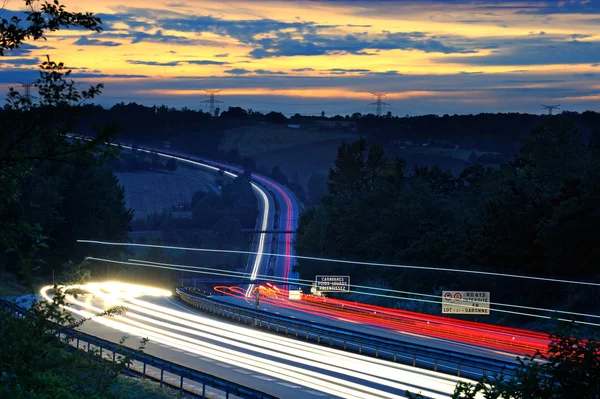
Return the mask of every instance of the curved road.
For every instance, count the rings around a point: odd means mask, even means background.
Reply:
[[[145,352],[179,364],[211,374],[226,375],[228,379],[282,398],[321,398],[332,397],[378,399],[404,398],[406,391],[423,394],[427,398],[450,398],[457,382],[463,379],[337,350],[290,338],[278,336],[195,313],[173,301],[168,291],[129,284],[111,283],[98,283],[71,287],[81,289],[87,293],[76,297],[67,294],[68,309],[79,316],[88,317],[114,306],[126,306],[128,311],[119,316],[96,318],[84,324],[82,330],[98,337],[118,342],[122,335],[132,336],[127,345],[137,347],[138,339],[149,338]],[[48,300],[51,287],[44,287],[41,295]]]

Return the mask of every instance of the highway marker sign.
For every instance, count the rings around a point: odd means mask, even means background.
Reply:
[[[323,292],[350,292],[350,276],[338,276],[320,275],[316,275],[315,286],[316,291]]]
[[[490,315],[490,292],[472,291],[442,291],[442,314],[465,314]]]

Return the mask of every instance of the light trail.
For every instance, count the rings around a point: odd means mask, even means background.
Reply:
[[[92,257],[85,258],[89,260],[120,264],[156,268],[179,271],[189,271],[197,270],[197,273],[229,277],[241,278],[246,274],[244,272],[226,271],[220,269],[191,266],[145,261],[132,259],[128,262]],[[437,295],[425,294],[413,292],[379,288],[357,285],[350,286],[390,292],[394,292],[411,295],[436,298],[438,300],[432,300],[402,297],[393,295],[379,294],[355,290],[351,292],[368,296],[372,296],[418,302],[438,304],[442,304],[441,296]],[[491,302],[490,305],[542,311],[555,314],[565,314],[573,316],[596,318],[600,318],[600,316],[596,315],[541,308],[519,305]],[[504,313],[550,320],[554,316],[549,316],[502,309],[494,309],[494,311]],[[595,323],[572,319],[560,318],[556,318],[556,320],[578,324],[591,325],[589,326],[600,327],[600,323]],[[272,276],[262,275],[256,275],[258,277],[276,282],[287,283],[287,281]],[[499,328],[506,328],[481,323],[477,323],[483,326]],[[309,287],[313,284],[297,282],[295,284]],[[383,313],[391,308],[379,307],[379,311]],[[470,305],[455,304],[455,306],[470,307]],[[245,296],[248,297],[248,290],[246,290]],[[300,279],[297,281],[309,281]],[[420,314],[422,316],[428,316],[430,315]]]
[[[128,259],[129,262],[134,262],[141,265],[145,264],[150,267],[153,265],[167,266],[185,268],[189,270],[197,270],[199,274],[219,275],[233,277],[242,278],[245,273],[234,271],[227,271],[220,269],[204,267],[165,263],[148,261],[133,259]],[[490,302],[490,305],[521,309],[541,311],[556,314],[594,318],[600,318],[600,315],[591,314],[551,309],[520,305],[495,302]],[[440,301],[432,302],[441,304],[441,295],[437,295],[420,293],[384,288],[366,286],[354,284],[350,284],[349,287],[354,288],[366,289],[410,295],[426,297],[439,299]],[[274,276],[264,275],[257,275],[257,278],[269,280],[274,282],[285,283],[286,281]],[[312,286],[313,281],[305,279],[297,279],[297,281],[303,283],[295,283],[295,285],[300,285],[308,287]],[[89,257],[85,259],[100,261],[122,263],[121,261],[116,261],[102,258]],[[406,298],[391,296],[387,296],[391,298],[412,300],[412,298]],[[454,304],[456,306],[471,307],[468,305]],[[375,295],[373,294],[365,293],[364,295]],[[172,269],[176,271],[181,269]]]
[[[277,296],[268,293],[269,287],[262,286],[261,291],[265,304],[272,305],[280,309],[288,309],[294,311],[299,311],[306,315],[311,315],[337,321],[350,322],[392,333],[412,334],[421,339],[433,339],[449,344],[456,344],[467,345],[472,349],[497,350],[507,352],[506,355],[517,355],[532,354],[539,350],[543,353],[547,350],[549,341],[548,335],[531,331],[490,325],[481,323],[460,320],[374,306],[339,300],[325,299],[304,294],[301,301],[283,299],[281,295]],[[231,291],[231,296],[240,297],[238,287],[215,287],[215,291],[228,295],[227,290]],[[432,341],[421,344],[427,345],[436,344]],[[401,336],[394,339],[402,340]]]
[[[248,328],[244,328],[168,307],[160,306],[137,297],[145,293],[145,289],[126,290],[131,285],[106,283],[67,287],[79,288],[92,293],[94,297],[106,304],[117,304],[131,309],[125,315],[112,318],[98,318],[93,321],[125,333],[148,338],[153,342],[159,343],[300,385],[336,396],[351,398],[402,398],[404,391],[419,392],[430,398],[450,398],[457,382],[468,380],[361,356],[282,337],[278,337]],[[65,297],[70,304],[66,309],[86,317],[105,310],[75,299],[71,294]],[[47,300],[51,300],[47,292],[53,287],[44,287],[40,293]],[[402,396],[397,395],[394,391],[402,391]]]
[[[213,166],[203,162],[194,161],[182,157],[149,150],[141,148],[136,148],[136,150],[150,154],[155,153],[162,157],[175,159],[176,160],[215,171],[221,170],[230,177],[237,179],[238,175],[218,167]],[[261,227],[262,232],[268,230],[268,218],[270,211],[268,198],[266,194],[257,184],[250,182],[252,187],[259,195],[263,201],[263,215]],[[251,279],[254,280],[257,273],[258,273],[263,256],[265,241],[265,233],[261,233],[259,239],[258,250],[250,255],[255,255],[255,259],[251,274]],[[112,146],[133,150],[133,147],[117,143],[108,143]],[[91,141],[91,139],[76,135],[67,134],[64,135],[70,138],[81,139]],[[221,166],[226,166],[226,165],[215,163]],[[240,172],[240,169],[234,168]],[[260,179],[268,182],[266,179]],[[286,196],[286,200],[290,200]],[[249,290],[246,295],[249,295]]]
[[[460,273],[486,275],[500,277],[514,278],[541,281],[581,285],[587,286],[600,287],[600,283],[539,277],[499,273],[460,269],[444,268],[424,266],[406,265],[355,261],[336,259],[296,255],[286,255],[274,253],[263,253],[263,255],[282,257],[288,256],[293,258],[317,261],[367,266],[375,266],[396,268]],[[160,248],[188,251],[246,254],[256,254],[257,252],[250,251],[217,249],[197,248],[174,246],[167,246],[151,244],[122,243],[118,242],[111,242],[96,240],[77,240],[77,242],[102,245],[121,246],[134,246]]]

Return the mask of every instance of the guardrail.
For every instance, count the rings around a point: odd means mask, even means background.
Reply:
[[[346,329],[321,325],[285,316],[269,314],[264,312],[221,302],[204,296],[201,292],[192,288],[176,289],[175,296],[183,302],[204,312],[227,318],[240,323],[248,324],[290,337],[314,342],[324,345],[413,366],[453,375],[471,378],[478,378],[485,374],[495,374],[514,375],[516,371],[516,365],[511,363],[493,360],[480,356],[445,350],[389,339]]]
[[[201,398],[256,399],[276,399],[276,397],[260,391],[234,383],[225,379],[208,374],[158,358],[154,356],[142,353],[80,331],[68,329],[63,329],[59,324],[50,324],[55,326],[57,331],[57,338],[70,345],[75,349],[83,350],[94,356],[113,362],[127,357],[131,360],[126,370],[127,374],[159,382],[161,386],[165,385],[177,389],[184,395]],[[28,311],[7,300],[0,299],[0,306],[8,310],[12,317],[35,317]]]

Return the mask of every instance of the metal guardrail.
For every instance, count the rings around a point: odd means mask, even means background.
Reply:
[[[204,398],[221,398],[232,399],[236,398],[251,399],[276,399],[276,397],[260,391],[234,383],[225,379],[197,371],[193,369],[170,362],[151,355],[141,353],[106,340],[76,330],[64,329],[56,323],[57,337],[77,349],[83,350],[102,359],[114,362],[125,357],[132,359],[126,371],[129,374],[159,382],[161,386],[165,385],[177,389],[183,394],[193,397]],[[6,308],[13,317],[35,317],[28,311],[7,300],[0,299],[0,306]]]
[[[485,374],[495,374],[514,375],[516,371],[516,364],[490,359],[480,356],[445,350],[394,340],[346,329],[317,324],[285,316],[269,314],[262,311],[224,303],[204,296],[201,291],[190,288],[176,289],[175,296],[185,303],[202,311],[260,328],[265,328],[270,331],[294,338],[303,339],[345,350],[448,374],[470,378],[478,378]]]

